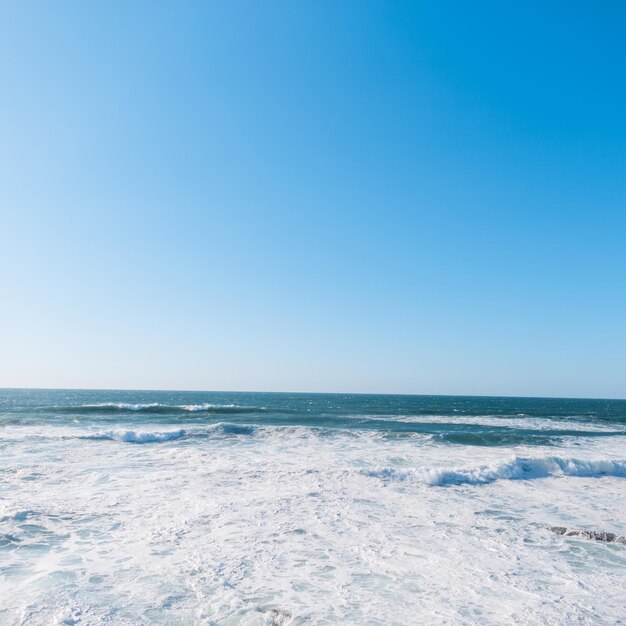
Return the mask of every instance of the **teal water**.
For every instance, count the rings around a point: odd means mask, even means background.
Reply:
[[[374,430],[391,437],[415,434],[425,434],[442,443],[491,446],[520,444],[557,445],[566,437],[606,437],[623,436],[626,430],[626,400],[614,400],[440,396],[203,392],[131,391],[0,390],[0,425],[77,425],[93,427],[122,423],[128,425],[156,424],[189,426],[227,422],[236,425],[259,426],[300,426],[319,429]]]

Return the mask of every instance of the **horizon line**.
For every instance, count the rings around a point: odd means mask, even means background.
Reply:
[[[0,391],[22,390],[27,391],[115,391],[140,392],[189,393],[273,394],[322,395],[399,396],[434,397],[481,398],[526,399],[577,400],[612,401],[626,401],[625,397],[564,396],[514,395],[488,394],[441,393],[393,392],[335,392],[313,391],[281,391],[235,390],[160,389],[115,388],[111,387],[42,387],[14,386],[12,387],[0,387]]]

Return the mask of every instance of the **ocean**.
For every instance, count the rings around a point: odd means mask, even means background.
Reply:
[[[0,625],[48,625],[423,624],[626,624],[626,401],[515,398],[326,394],[28,390],[0,390]]]

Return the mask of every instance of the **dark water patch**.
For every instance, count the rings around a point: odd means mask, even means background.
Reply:
[[[68,539],[70,534],[64,531],[59,531],[59,527],[62,527],[68,518],[62,516],[30,510],[24,510],[0,518],[0,527],[4,532],[0,534],[0,548],[5,550],[34,553],[46,552],[56,545]]]
[[[456,432],[448,432],[438,433],[434,436],[434,440],[444,443],[456,445],[476,446],[497,447],[502,446],[535,445],[547,446],[558,445],[561,439],[559,436],[551,435],[536,431],[526,432],[487,431],[481,432],[458,431]]]
[[[626,536],[617,535],[616,533],[600,531],[579,529],[569,529],[565,527],[550,527],[549,529],[557,534],[567,537],[571,537],[587,539],[608,543],[613,543],[626,545]]]
[[[0,549],[14,549],[22,540],[18,537],[12,534],[7,533],[5,534],[0,534]]]
[[[267,606],[262,608],[261,606],[260,611],[268,616],[271,620],[271,624],[274,626],[286,626],[292,622],[292,613],[289,611],[275,607]]]

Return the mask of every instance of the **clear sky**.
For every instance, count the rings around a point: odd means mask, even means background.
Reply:
[[[626,10],[622,2],[376,2],[6,2],[0,11],[0,386],[336,391],[626,397]]]

